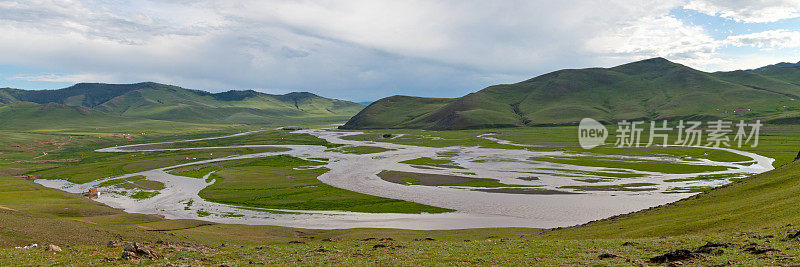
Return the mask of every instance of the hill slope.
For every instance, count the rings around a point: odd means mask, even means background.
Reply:
[[[588,116],[606,122],[627,119],[696,118],[725,118],[729,119],[758,118],[765,120],[791,120],[800,117],[800,103],[795,100],[800,93],[800,67],[793,65],[769,66],[758,70],[709,73],[700,71],[660,58],[654,58],[610,68],[571,69],[556,71],[514,84],[495,85],[459,98],[445,99],[408,98],[403,101],[396,101],[399,97],[386,98],[371,104],[341,128],[348,129],[391,128],[457,129],[509,126],[563,124],[573,124]],[[420,109],[421,104],[427,108]]]
[[[800,218],[796,205],[800,191],[800,181],[797,177],[800,172],[800,164],[794,162],[778,168],[774,170],[743,179],[722,187],[673,203],[646,210],[618,216],[555,232],[554,236],[574,238],[652,237],[691,234],[708,234],[718,232],[728,232],[779,227],[795,224]]]
[[[40,104],[28,102],[19,102],[0,106],[0,130],[17,132],[38,131],[79,131],[104,132],[124,130],[130,132],[177,131],[190,130],[219,129],[220,125],[165,121],[137,118],[125,117],[106,113],[80,106],[70,106],[56,103]]]
[[[175,86],[147,82],[132,84],[116,84],[82,83],[67,88],[55,90],[23,90],[7,88],[0,90],[0,103],[8,104],[23,102],[31,102],[41,104],[54,103],[88,108],[118,116],[172,121],[214,123],[237,123],[260,124],[279,123],[299,121],[332,122],[345,120],[363,108],[361,104],[321,97],[310,93],[291,93],[284,95],[271,95],[250,90],[246,91],[230,91],[219,93],[211,93],[203,91],[186,89]]]

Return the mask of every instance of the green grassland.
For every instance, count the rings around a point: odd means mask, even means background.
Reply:
[[[706,159],[724,162],[736,162],[749,160],[749,158],[728,151],[686,147],[672,147],[650,146],[617,148],[613,146],[616,136],[616,125],[607,125],[609,136],[606,141],[606,145],[587,150],[581,148],[578,144],[578,133],[577,126],[527,127],[471,130],[445,131],[402,129],[360,130],[366,133],[347,137],[343,139],[352,140],[369,141],[432,147],[465,146],[478,146],[486,148],[519,149],[525,149],[539,151],[561,151],[585,154],[595,154],[599,156],[613,155],[677,157],[686,160]],[[800,129],[800,125],[784,125],[771,124],[762,126],[758,147],[747,145],[731,148],[776,158],[775,167],[792,161],[800,149],[800,137],[796,134]],[[493,137],[529,146],[519,146],[499,144],[476,136],[492,132]],[[675,143],[678,133],[674,131],[669,134],[669,143]],[[394,135],[405,134],[396,138],[383,138],[384,133]],[[642,142],[647,143],[647,133],[643,133]]]
[[[325,151],[332,152],[336,152],[348,154],[369,154],[385,152],[391,150],[386,148],[371,146],[343,146],[327,150]]]
[[[679,248],[694,249],[707,244],[703,238],[696,237],[598,240],[591,242],[573,240],[555,241],[542,241],[521,231],[522,235],[507,230],[493,229],[496,235],[476,234],[468,232],[456,235],[463,238],[455,238],[450,234],[415,232],[407,233],[385,230],[380,233],[368,233],[364,239],[358,239],[348,236],[327,241],[322,241],[321,235],[310,234],[304,238],[295,238],[304,242],[294,244],[269,242],[241,247],[207,247],[203,253],[187,249],[165,248],[165,257],[153,260],[142,260],[139,264],[231,265],[390,265],[414,266],[425,265],[521,265],[554,266],[594,265],[611,266],[632,266],[651,265],[649,258],[677,248],[673,244],[680,244]],[[711,253],[698,253],[695,259],[681,261],[685,264],[716,266],[732,264],[750,266],[765,265],[790,265],[798,255],[796,241],[765,243],[778,238],[766,239],[755,237],[720,234],[706,237],[717,242],[732,244],[716,249]],[[40,250],[24,251],[0,250],[0,257],[11,263],[52,265],[78,262],[88,265],[106,265],[131,264],[127,261],[117,260],[121,248],[93,247],[76,247],[73,252],[65,253],[45,252]],[[752,254],[750,243],[780,250],[780,255],[776,253]],[[782,234],[779,229],[756,233],[761,235]],[[614,258],[600,259],[599,254],[614,254]],[[192,233],[188,231],[174,231],[180,234]],[[382,237],[394,239],[381,241]]]
[[[404,201],[377,197],[353,192],[330,186],[319,181],[316,177],[326,172],[328,168],[300,169],[304,167],[324,165],[324,163],[306,160],[284,155],[280,155],[254,159],[239,160],[216,171],[213,176],[218,180],[201,191],[199,195],[206,200],[219,203],[259,208],[299,210],[331,210],[380,213],[419,213],[424,212],[433,213],[446,212],[451,210]],[[199,170],[206,170],[217,167],[198,166]]]
[[[203,140],[188,142],[181,142],[162,144],[157,144],[137,146],[136,149],[162,149],[185,148],[212,147],[234,146],[243,145],[318,145],[333,148],[341,146],[341,145],[329,143],[327,141],[308,134],[291,133],[290,131],[280,130],[261,130],[261,131],[245,135],[215,139]]]
[[[127,189],[152,190],[160,190],[165,188],[164,184],[160,182],[156,181],[146,180],[146,177],[139,175],[131,177],[114,179],[102,182],[97,186],[103,187],[112,186]]]
[[[605,169],[608,171],[589,171],[568,169],[552,168],[536,168],[539,170],[548,170],[574,174],[597,176],[605,178],[633,178],[647,176],[644,174],[632,173],[629,171],[625,170],[609,169]]]
[[[509,187],[532,187],[527,185],[516,185],[500,183],[497,179],[468,177],[449,175],[430,174],[396,171],[390,171],[384,170],[377,175],[383,179],[390,182],[407,185],[445,186],[477,187],[486,188]]]
[[[561,157],[535,157],[530,160],[581,166],[601,167],[627,169],[651,172],[657,172],[671,174],[682,174],[706,172],[721,171],[727,170],[727,167],[716,166],[696,165],[674,163],[655,161],[643,161],[594,158],[585,159],[578,157],[573,158]]]
[[[514,149],[521,149],[517,146],[503,145],[476,136],[494,130],[471,130],[449,131],[431,131],[412,129],[383,129],[381,130],[366,130],[364,134],[353,135],[342,138],[346,140],[381,142],[386,142],[398,144],[432,147],[465,146],[477,146],[489,148]],[[382,136],[385,134],[391,134],[395,138],[386,138]],[[513,128],[502,129],[504,132]]]
[[[70,130],[58,131],[12,131],[0,130],[0,175],[19,175],[26,174],[39,170],[52,169],[64,166],[72,166],[78,164],[89,164],[104,159],[109,159],[122,156],[111,153],[98,153],[93,151],[97,149],[112,146],[145,142],[158,142],[178,140],[185,138],[199,138],[229,134],[241,131],[241,127],[216,126],[206,129],[200,128],[195,131],[185,128],[153,128],[148,130],[146,134],[136,133],[125,131],[110,132],[106,131],[97,132],[75,131]],[[136,159],[132,156],[129,160]]]
[[[37,171],[30,173],[45,179],[63,179],[75,183],[85,183],[100,179],[170,166],[202,160],[225,157],[231,155],[281,151],[285,149],[267,147],[263,148],[206,149],[198,150],[169,151],[115,153],[108,153],[88,152],[82,156],[78,162],[66,163],[60,166]]]
[[[126,265],[132,263],[120,260],[121,247],[111,248],[104,246],[110,240],[124,240],[145,242],[166,241],[173,247],[150,243],[163,257],[143,260],[138,264],[239,265],[263,264],[401,265],[649,265],[649,258],[678,249],[695,250],[707,242],[730,243],[709,253],[698,252],[682,263],[692,265],[800,265],[800,240],[785,237],[796,232],[800,214],[795,206],[800,199],[800,166],[789,163],[800,146],[795,126],[771,126],[763,132],[760,147],[743,149],[778,159],[776,170],[747,178],[672,204],[574,227],[549,230],[508,228],[441,231],[417,231],[386,229],[315,230],[267,226],[224,225],[192,220],[166,220],[157,216],[125,213],[79,196],[47,188],[10,175],[54,171],[60,166],[120,162],[124,165],[141,152],[93,154],[92,150],[106,146],[139,142],[175,140],[235,131],[230,128],[211,129],[205,132],[185,134],[170,131],[130,137],[112,132],[95,135],[59,132],[12,133],[0,132],[9,138],[1,140],[3,144],[0,183],[0,265]],[[202,166],[195,170],[197,178],[215,170],[221,185],[258,189],[268,184],[286,193],[299,184],[316,186],[315,169],[291,171],[276,165],[308,166],[319,163],[295,159],[268,159],[240,166]],[[474,145],[475,135],[491,131],[499,138],[532,145],[552,145],[541,150],[558,146],[580,153],[574,141],[575,127],[539,127],[446,132],[424,131],[425,136],[439,136],[447,140],[424,138],[417,140],[390,139],[385,142],[433,143],[437,146],[444,144]],[[627,153],[701,158],[707,156],[726,161],[737,161],[737,157],[724,154],[704,155],[704,150],[651,148],[647,149],[630,149]],[[60,245],[64,251],[22,250],[10,248],[32,243]],[[302,191],[300,200],[313,200],[332,191]],[[161,158],[178,156],[154,153],[147,156],[148,164],[158,165]],[[312,207],[326,204],[297,202],[290,205]],[[57,162],[71,158],[85,159],[85,162]],[[266,202],[256,204],[264,207],[282,207]],[[381,139],[383,130],[368,134]],[[201,246],[202,250],[187,248],[186,244]],[[375,207],[353,205],[359,209],[368,210]],[[617,257],[600,259],[605,252]],[[231,196],[234,200],[248,202],[246,198]],[[256,177],[259,172],[276,174]],[[301,182],[286,181],[287,175]],[[343,190],[334,196],[343,196],[348,192]],[[215,197],[225,197],[224,190],[220,192]],[[779,250],[765,253],[768,248]],[[395,130],[400,133],[412,130]],[[252,153],[257,151],[229,152]]]
[[[418,165],[438,167],[449,168],[464,168],[457,165],[454,161],[445,159],[435,159],[427,157],[418,158],[399,162],[402,163],[412,165]]]
[[[625,183],[627,184],[613,185],[591,185],[569,186],[562,186],[558,188],[575,189],[579,191],[651,191],[656,189],[648,186],[658,185],[653,183]]]

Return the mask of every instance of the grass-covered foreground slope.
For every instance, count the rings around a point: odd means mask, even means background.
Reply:
[[[203,91],[186,89],[175,86],[147,82],[132,84],[113,84],[83,83],[57,90],[23,90],[7,88],[0,89],[0,102],[6,105],[23,102],[31,102],[45,105],[53,103],[95,110],[112,115],[126,117],[185,122],[265,124],[298,123],[327,123],[345,121],[364,107],[356,103],[321,97],[310,93],[300,92],[278,95],[265,94],[250,90],[246,91],[230,91],[219,93],[211,93]]]
[[[800,102],[795,101],[800,95],[800,67],[793,65],[779,65],[748,71],[706,73],[660,58],[655,58],[609,68],[567,69],[546,74],[518,83],[492,86],[456,99],[436,99],[395,96],[380,100],[367,107],[341,128],[348,129],[407,128],[438,129],[463,129],[531,125],[574,124],[586,117],[608,122],[626,119],[690,118],[697,119],[725,118],[734,120],[759,118],[765,121],[783,122],[796,121],[800,114]]]
[[[730,184],[675,203],[627,215],[620,216],[552,233],[555,237],[588,238],[635,237],[648,236],[652,237],[688,234],[706,234],[737,231],[751,231],[763,228],[776,228],[796,224],[800,219],[800,208],[796,207],[800,199],[800,163],[791,163],[769,172],[742,179]]]

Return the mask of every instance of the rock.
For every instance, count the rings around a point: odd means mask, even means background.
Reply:
[[[324,238],[326,239],[322,239],[322,241],[328,242],[332,242],[333,240],[330,238]]]
[[[367,238],[360,240],[363,241],[367,241],[376,240],[376,238],[370,237],[371,238]]]
[[[690,259],[695,256],[688,250],[679,249],[668,253],[650,258],[650,262],[655,263],[664,263],[683,260]]]
[[[697,253],[701,253],[708,254],[713,252],[717,249],[709,247],[708,247],[699,247],[692,252]]]
[[[635,242],[634,242],[625,242],[621,245],[624,246],[634,246],[639,244]]]
[[[26,246],[22,247],[15,247],[15,249],[30,249],[38,247],[38,244],[37,244],[33,243],[35,244],[30,244]]]
[[[789,239],[793,239],[800,238],[800,231],[798,231],[792,234],[790,234],[785,238]]]
[[[707,242],[706,244],[694,250],[695,253],[716,253],[723,250],[716,249],[722,247],[726,248],[730,246],[732,244],[727,243],[723,243]]]
[[[415,241],[434,241],[435,239],[427,237],[425,238],[419,238],[413,240]]]
[[[291,241],[287,242],[290,244],[304,244],[306,243],[302,241],[298,241],[295,240]]]
[[[386,244],[377,244],[373,246],[373,249],[381,248],[385,248],[390,246]]]
[[[752,246],[747,248],[746,248],[743,250],[749,252],[752,254],[757,255],[766,253],[771,252],[780,252],[780,250],[769,247],[762,247],[756,246]]]
[[[615,258],[619,257],[617,255],[608,253],[603,253],[598,256],[599,259],[604,259]]]
[[[45,247],[45,251],[54,251],[59,252],[63,250],[58,246],[53,244],[51,244]]]
[[[394,239],[392,238],[384,238],[380,239],[380,241],[394,241]]]
[[[128,251],[123,251],[121,257],[122,259],[127,260],[131,260],[137,258],[136,254],[132,252]]]
[[[133,243],[126,245],[123,250],[123,259],[125,259],[124,255],[125,256],[128,255],[129,257],[131,253],[132,253],[134,257],[138,257],[157,258],[157,256],[155,252],[148,247],[140,243],[134,242]],[[124,253],[126,252],[131,252],[129,253]]]

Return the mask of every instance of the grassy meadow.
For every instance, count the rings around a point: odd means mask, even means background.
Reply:
[[[244,265],[270,264],[315,265],[606,265],[660,265],[652,257],[680,249],[690,250],[691,257],[679,262],[692,265],[800,265],[800,240],[790,236],[800,230],[800,210],[795,206],[800,200],[800,164],[789,164],[800,148],[800,138],[795,134],[800,126],[771,125],[763,129],[759,147],[741,149],[776,158],[776,170],[746,178],[675,203],[577,226],[551,230],[510,228],[437,231],[417,231],[390,229],[360,229],[318,230],[283,227],[218,224],[196,220],[170,220],[151,215],[128,214],[82,197],[34,184],[21,176],[32,174],[55,179],[63,178],[84,182],[145,169],[182,163],[187,157],[200,159],[227,155],[266,152],[262,149],[217,149],[213,151],[97,153],[94,149],[115,145],[197,138],[250,130],[245,127],[218,126],[195,132],[170,129],[135,135],[127,131],[93,133],[81,131],[38,131],[22,132],[0,131],[0,212],[0,265],[127,265],[131,264]],[[326,170],[310,168],[291,169],[321,164],[316,160],[305,160],[289,157],[270,157],[172,170],[176,174],[200,178],[213,171],[218,182],[201,193],[204,198],[215,201],[257,207],[289,209],[334,209],[373,212],[382,210],[435,212],[433,207],[366,196],[324,185],[315,178]],[[597,148],[587,152],[576,145],[576,126],[455,131],[377,130],[350,137],[354,139],[440,147],[455,145],[476,145],[495,148],[548,150],[553,149],[601,154],[666,155],[690,158],[707,158],[720,161],[739,161],[742,157],[728,152],[688,148]],[[278,130],[240,137],[175,144],[176,148],[254,144],[313,144],[339,148],[320,140]],[[157,258],[134,261],[121,260],[122,246],[107,246],[108,241],[130,241],[145,242],[161,255]],[[60,245],[62,252],[14,249],[31,243]],[[494,137],[537,147],[502,145],[475,136],[488,132],[497,133]],[[134,179],[112,182],[122,186],[153,188],[159,186]],[[408,163],[423,165],[453,165],[443,159],[421,158]],[[297,199],[288,203],[255,195]],[[489,182],[468,180],[455,186]],[[382,137],[387,133],[404,135],[393,139]],[[419,182],[426,177],[411,177],[410,183]],[[354,153],[370,150],[359,148]]]
[[[404,201],[372,196],[337,188],[323,183],[315,178],[329,170],[325,168],[307,168],[324,164],[320,162],[305,160],[291,156],[279,155],[255,159],[239,160],[223,167],[218,165],[211,167],[200,165],[195,168],[205,171],[217,171],[212,175],[217,181],[200,192],[200,197],[213,202],[257,208],[299,210],[332,210],[377,213],[436,213],[452,211],[448,209],[440,208]]]

